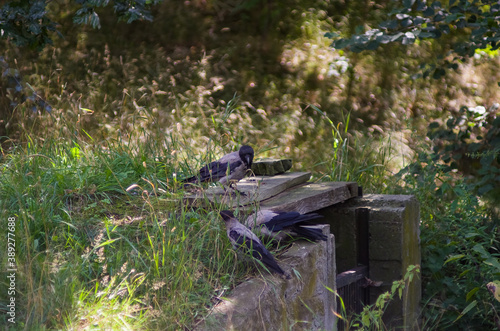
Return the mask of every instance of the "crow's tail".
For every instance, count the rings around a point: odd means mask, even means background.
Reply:
[[[265,259],[261,261],[272,271],[281,275],[285,275],[285,271],[281,268],[275,260],[273,260]]]
[[[299,236],[312,241],[316,241],[320,240],[325,241],[329,238],[327,236],[323,234],[322,230],[317,228],[313,228],[297,225],[298,226],[294,226],[293,231]]]

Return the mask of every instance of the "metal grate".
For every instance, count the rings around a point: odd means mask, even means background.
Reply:
[[[366,282],[365,277],[368,277],[368,266],[361,266],[356,268],[346,271],[338,275],[336,279],[338,295],[341,297],[345,307],[345,314],[348,316],[342,316],[348,319],[352,314],[359,313],[363,310],[363,306],[369,303],[369,288],[365,286]],[[337,330],[345,330],[346,325],[344,321],[338,318]],[[343,314],[340,299],[341,298],[337,298],[337,307],[339,316]]]

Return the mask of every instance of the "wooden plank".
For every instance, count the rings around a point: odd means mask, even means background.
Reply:
[[[368,276],[368,267],[366,266],[360,266],[349,270],[348,270],[344,272],[337,275],[336,280],[336,285],[338,289],[353,283]]]
[[[356,182],[324,182],[322,183],[309,183],[291,188],[275,196],[260,203],[260,209],[269,209],[277,211],[296,211],[302,213],[309,213],[347,200],[358,196],[358,187]]]
[[[286,173],[274,176],[256,176],[246,178],[237,183],[237,189],[247,195],[239,195],[235,193],[229,188],[226,193],[221,187],[212,187],[202,192],[185,197],[189,205],[203,204],[207,202],[212,203],[216,202],[225,204],[234,207],[238,205],[242,206],[250,204],[254,204],[266,199],[270,198],[290,188],[304,183],[308,181],[310,177],[310,172],[295,172],[291,173]]]

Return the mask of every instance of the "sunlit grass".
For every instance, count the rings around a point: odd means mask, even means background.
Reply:
[[[16,217],[16,256],[19,272],[16,280],[18,303],[18,319],[29,329],[44,327],[82,329],[140,329],[144,327],[171,329],[186,328],[200,320],[221,295],[244,277],[248,269],[237,269],[236,259],[229,246],[217,210],[192,210],[182,202],[182,188],[178,184],[174,174],[191,173],[183,168],[194,163],[178,158],[183,153],[171,153],[180,146],[171,146],[173,151],[165,150],[162,142],[135,145],[130,151],[121,139],[100,146],[82,140],[72,141],[47,137],[43,140],[30,137],[24,147],[19,145],[3,159],[0,184],[1,218]],[[125,190],[136,182],[140,190]],[[1,235],[6,237],[6,229],[2,227]],[[6,256],[2,256],[2,264],[6,264]],[[143,194],[143,190],[156,194]]]

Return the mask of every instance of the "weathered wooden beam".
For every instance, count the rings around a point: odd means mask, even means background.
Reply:
[[[358,196],[358,185],[354,182],[324,182],[322,183],[309,183],[288,189],[269,199],[260,202],[260,209],[269,209],[277,211],[296,211],[302,213],[312,212],[347,200]]]
[[[258,176],[246,178],[237,184],[237,189],[246,195],[239,194],[230,189],[224,190],[219,187],[213,187],[198,193],[190,195],[185,198],[189,205],[193,205],[209,203],[223,203],[229,206],[235,207],[239,205],[242,206],[261,201],[272,197],[290,188],[304,183],[308,181],[310,177],[310,172],[294,172],[292,173],[286,173],[274,176]]]
[[[368,267],[366,266],[360,266],[341,273],[337,275],[336,280],[336,284],[337,288],[341,288],[348,285],[353,283],[368,276]]]

